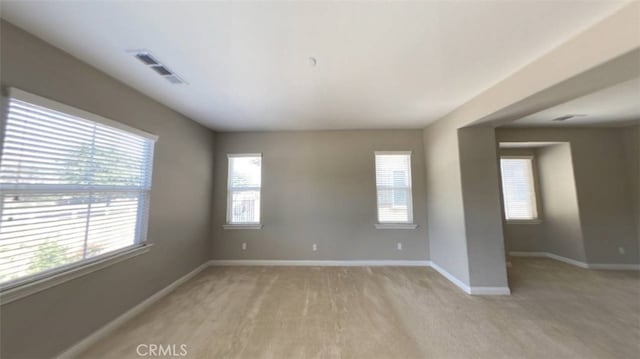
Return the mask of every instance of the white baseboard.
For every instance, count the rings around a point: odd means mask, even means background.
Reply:
[[[510,256],[519,257],[529,257],[544,258],[548,258],[563,262],[572,265],[582,268],[587,269],[588,267],[587,263],[583,262],[573,259],[546,252],[529,252],[513,251],[508,253]]]
[[[431,262],[427,260],[210,260],[208,265],[215,266],[412,266],[427,267],[431,265]]]
[[[569,258],[546,252],[528,252],[514,251],[509,253],[510,256],[519,257],[540,257],[553,259],[559,261],[579,267],[585,269],[608,270],[640,270],[640,264],[614,264],[588,263]]]
[[[640,271],[640,264],[607,264],[591,263],[587,265],[589,269],[604,270],[627,270]]]
[[[145,300],[83,339],[79,342],[57,356],[58,359],[74,358],[113,331],[149,307],[154,303],[171,292],[179,286],[195,276],[210,265],[206,262],[201,265],[192,271],[168,285]]]
[[[431,267],[461,289],[466,293],[472,295],[511,295],[510,288],[506,286],[504,287],[495,287],[473,286],[469,286],[465,283],[435,263],[431,262]]]
[[[476,286],[472,286],[469,291],[468,294],[475,295],[510,295],[511,293],[510,288],[506,286],[504,287],[490,287]]]
[[[469,286],[459,279],[435,263],[431,262],[431,267],[451,282],[457,286],[461,289],[467,294],[471,294],[471,290]]]
[[[573,259],[566,257],[565,257],[551,253],[547,253],[546,256],[549,258],[569,264],[582,268],[586,269],[589,267],[587,263]]]
[[[543,252],[532,252],[514,251],[510,251],[509,254],[510,256],[519,257],[547,257],[549,253]]]

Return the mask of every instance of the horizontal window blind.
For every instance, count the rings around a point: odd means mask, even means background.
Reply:
[[[411,171],[411,154],[408,152],[376,152],[375,156],[376,176],[378,223],[413,223],[412,204]]]
[[[55,109],[50,106],[53,102],[28,94],[18,93],[9,98],[0,165],[0,283],[12,282],[137,244],[145,240],[152,166],[154,139],[71,114],[76,110],[58,103]]]
[[[260,223],[260,203],[261,181],[261,154],[242,154],[228,155],[228,156],[228,192],[227,215],[227,223],[232,224],[255,224]]]
[[[502,158],[500,162],[501,164],[501,171],[505,217],[508,220],[529,220],[537,218],[537,211],[531,158]]]

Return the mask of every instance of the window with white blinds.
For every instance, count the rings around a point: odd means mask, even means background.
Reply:
[[[376,151],[375,156],[377,200],[378,223],[413,223],[412,202],[411,171],[411,152],[403,151],[384,152]]]
[[[41,277],[97,259],[132,246],[145,242],[155,136],[125,126],[83,111],[15,89],[10,89],[0,161],[0,282],[4,287]]]
[[[531,157],[502,157],[500,162],[501,164],[501,171],[503,195],[505,214],[506,220],[534,220],[538,218],[532,166],[533,160]]]
[[[261,182],[261,154],[228,154],[228,177],[227,224],[260,224],[260,204]]]

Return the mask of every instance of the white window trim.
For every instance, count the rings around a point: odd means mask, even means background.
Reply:
[[[419,226],[417,224],[409,223],[376,223],[375,225],[376,229],[415,229]]]
[[[413,151],[411,150],[407,150],[409,151],[374,151],[374,155],[407,155],[412,156]]]
[[[532,155],[501,155],[500,158],[503,159],[525,159],[534,160],[536,156]]]
[[[136,235],[137,242],[129,246],[105,253],[101,255],[57,267],[0,284],[0,304],[5,304],[47,289],[107,267],[122,261],[148,252],[153,244],[148,242],[147,233],[148,228],[149,212],[143,215],[138,214],[138,221],[142,221],[138,226],[142,232]],[[94,122],[119,129],[148,139],[157,143],[158,136],[104,117],[15,88],[11,87],[8,90],[8,96],[2,96],[2,125],[0,129],[0,150],[4,147],[6,119],[9,113],[9,102],[11,98],[76,117],[76,120],[83,120],[89,123]],[[66,190],[55,185],[29,186],[10,186],[4,185],[5,190],[37,191],[50,190],[61,192]],[[116,191],[138,191],[139,187],[109,186],[86,186],[85,190]],[[152,161],[149,176],[153,175],[153,162],[155,146],[152,146],[150,156]],[[150,202],[150,187],[146,191]],[[148,183],[151,184],[151,176]]]
[[[392,186],[378,187],[376,177],[376,218],[377,222],[375,225],[376,229],[416,229],[418,225],[414,224],[413,207],[413,197],[412,174],[412,151],[374,151],[374,172],[375,170],[375,157],[379,155],[408,155],[409,157],[408,179],[409,199],[407,207],[408,213],[408,221],[404,222],[380,222],[379,217],[378,188],[390,189],[396,188]],[[404,186],[402,189],[406,189]],[[374,176],[378,174],[374,174]]]
[[[227,224],[223,225],[223,228],[227,230],[233,230],[252,229],[262,229],[262,224]]]
[[[503,217],[504,221],[508,224],[541,224],[540,211],[538,197],[538,189],[536,185],[535,159],[535,155],[502,155],[498,157],[500,160],[505,159],[525,159],[531,161],[531,177],[533,192],[533,208],[535,212],[535,217],[530,219],[508,219],[507,217],[506,208],[503,209]],[[501,194],[504,198],[504,193],[502,187],[501,189],[502,193]],[[500,174],[500,179],[502,182],[502,174]],[[504,201],[503,204],[504,207]]]
[[[149,252],[153,244],[151,243],[144,243],[142,244],[137,244],[127,247],[82,261],[44,271],[30,276],[17,279],[17,280],[4,283],[0,287],[0,304],[5,304],[31,295],[64,283],[110,266],[133,257]]]
[[[542,222],[542,220],[538,218],[534,219],[506,219],[504,220],[508,223],[506,224],[541,224]]]
[[[262,153],[229,153],[227,156],[227,199],[226,220],[223,226],[224,229],[261,229],[262,227],[262,183],[262,161],[260,166],[261,176],[260,187],[244,187],[232,189],[231,184],[231,158],[252,157],[259,157],[262,159]],[[260,214],[259,212],[260,221],[256,222],[244,222],[236,223],[229,221],[232,217],[232,206],[231,202],[232,196],[230,195],[232,191],[252,191],[259,190],[260,206]]]
[[[38,105],[48,109],[77,117],[77,120],[86,120],[86,122],[95,122],[126,131],[146,138],[154,141],[158,141],[158,136],[147,132],[124,124],[74,107],[36,95],[24,91],[16,88],[9,88],[9,98],[14,98],[18,100]]]

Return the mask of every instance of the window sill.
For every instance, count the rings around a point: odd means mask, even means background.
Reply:
[[[530,220],[506,220],[506,223],[509,224],[539,224],[543,222],[539,219],[532,219]]]
[[[417,224],[407,223],[376,223],[375,225],[376,229],[415,229],[419,226]]]
[[[4,287],[0,287],[0,304],[4,305],[8,303],[31,295],[74,279],[91,273],[125,260],[148,252],[153,244],[143,244],[124,248],[116,252],[97,257],[89,261],[72,264],[66,267],[62,267],[47,273],[42,273],[41,276],[35,276],[31,278],[27,278],[22,282],[7,283]]]
[[[255,229],[260,229],[262,228],[262,224],[257,223],[259,224],[226,224],[222,226],[225,230],[235,230],[250,229],[257,230]]]

